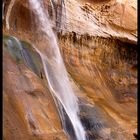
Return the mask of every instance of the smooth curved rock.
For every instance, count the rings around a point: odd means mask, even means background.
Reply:
[[[63,131],[57,109],[56,110],[55,104],[47,87],[46,83],[45,83],[34,73],[25,65],[24,61],[20,57],[20,61],[17,62],[14,58],[15,55],[12,57],[10,53],[8,53],[8,47],[7,49],[8,43],[8,39],[5,39],[3,49],[4,47],[4,54],[3,59],[4,57],[3,68],[4,73],[3,78],[3,84],[4,82],[3,91],[4,113],[4,118],[3,122],[4,126],[4,139],[9,140],[14,139],[29,140],[34,139],[32,140],[42,139],[42,140],[46,139],[46,137],[51,140],[58,139],[67,139],[67,138]],[[17,51],[14,53],[17,54]],[[37,63],[35,64],[39,66]]]
[[[134,139],[134,133],[136,133],[137,127],[137,4],[136,0],[104,0],[100,1],[94,0],[69,0],[56,4],[53,12],[49,0],[44,0],[44,6],[46,10],[49,10],[49,15],[53,21],[52,23],[56,32],[62,56],[68,71],[75,83],[73,83],[73,87],[79,98],[82,98],[81,113],[81,119],[85,125],[91,127],[89,123],[98,130],[104,125],[105,129],[96,133],[87,130],[90,137],[94,138],[99,134],[105,131],[108,134],[114,139],[118,140],[125,139],[130,140]],[[20,39],[32,42],[41,49],[45,49],[46,45],[43,41],[43,33],[40,37],[40,33],[37,29],[37,22],[35,17],[35,13],[32,12],[28,5],[27,1],[24,2],[17,0],[14,5],[10,15],[10,30],[5,29],[5,19],[3,31],[6,34],[13,35]],[[90,118],[91,114],[100,117],[101,123],[94,118]],[[10,61],[8,65],[14,69],[15,64]],[[86,101],[92,105],[92,107],[85,107]],[[61,20],[55,16],[54,11],[57,12],[58,17],[61,17]],[[51,129],[43,125],[43,129]],[[30,70],[29,75],[35,75]],[[10,129],[7,129],[5,133],[9,133]],[[10,119],[8,120],[14,122],[14,118]],[[17,130],[12,136],[18,134]],[[4,102],[6,103],[6,99],[4,96]],[[36,84],[41,82],[37,80]],[[8,8],[8,1],[7,5],[5,9]],[[78,85],[78,89],[74,88]],[[15,102],[13,98],[11,102]],[[58,116],[57,112],[54,116]],[[37,105],[40,102],[36,101]],[[7,109],[9,105],[6,104]],[[108,125],[106,128],[104,124]],[[31,85],[35,82],[31,82]],[[4,93],[8,93],[5,90]]]

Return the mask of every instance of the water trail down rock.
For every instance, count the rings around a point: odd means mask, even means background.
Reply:
[[[49,51],[46,52],[48,53],[42,52],[36,48],[36,49],[40,55],[43,63],[45,74],[48,81],[49,87],[52,93],[52,97],[53,96],[59,100],[66,112],[72,124],[77,140],[86,140],[85,133],[82,125],[78,116],[78,112],[79,110],[77,100],[78,102],[77,98],[74,93],[69,81],[66,69],[63,62],[57,42],[55,35],[53,31],[49,20],[48,17],[43,10],[42,6],[41,5],[40,0],[29,0],[30,5],[31,7],[34,11],[39,21],[38,25],[41,31],[45,33],[46,44],[51,44],[49,46],[47,45],[46,47]]]

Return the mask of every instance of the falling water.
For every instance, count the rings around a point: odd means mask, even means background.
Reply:
[[[59,100],[59,101],[62,105],[70,120],[74,130],[77,140],[86,140],[85,133],[82,125],[80,121],[78,116],[78,112],[79,110],[77,100],[78,102],[78,100],[74,93],[69,81],[66,69],[63,62],[60,52],[55,35],[53,31],[49,20],[48,17],[43,10],[42,6],[41,5],[40,0],[29,0],[30,5],[31,7],[37,15],[37,17],[39,21],[39,27],[41,30],[41,31],[45,33],[46,43],[47,44],[49,43],[47,42],[48,40],[50,45],[51,46],[46,46],[47,50],[48,48],[49,47],[49,51],[45,54],[36,48],[36,49],[40,55],[43,63],[45,74],[48,81],[49,87],[51,91],[53,96]]]

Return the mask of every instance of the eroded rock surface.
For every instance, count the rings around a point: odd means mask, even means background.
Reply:
[[[48,9],[50,17],[53,21],[52,23],[59,28],[65,33],[74,31],[77,34],[83,34],[87,33],[93,36],[112,37],[118,38],[127,41],[137,42],[137,4],[136,0],[124,0],[120,1],[112,0],[104,1],[100,1],[80,0],[82,1],[74,0],[65,0],[67,1],[62,0],[58,1],[58,3],[53,5],[51,8],[51,4],[48,0],[44,0],[44,5],[46,12]],[[38,32],[37,27],[37,22],[35,16],[35,15],[29,7],[28,1],[26,0],[23,1],[15,0],[15,4],[13,6],[12,10],[8,10],[9,5],[11,4],[10,1],[11,0],[7,1],[5,0],[7,4],[7,6],[5,3],[5,19],[8,14],[6,13],[10,12],[9,21],[9,25],[11,30],[17,31],[21,30],[22,31],[34,31]],[[4,22],[6,26],[6,19]],[[54,4],[53,0],[52,1]]]
[[[3,49],[4,47],[3,57],[4,59],[3,72],[4,70],[3,79],[4,86],[3,89],[4,115],[4,139],[9,140],[16,139],[27,140],[46,139],[55,140],[67,139],[67,138],[63,131],[56,107],[49,91],[46,84],[48,82],[43,82],[43,77],[39,76],[33,72],[33,65],[29,65],[32,67],[28,67],[24,61],[22,54],[21,56],[20,48],[15,48],[16,42],[13,38],[7,37],[5,38],[3,43],[4,43]],[[33,49],[31,53],[28,49],[28,53],[33,56],[34,60],[40,60],[39,55],[37,58],[37,54],[33,54]],[[41,63],[40,65],[39,61],[35,65],[41,68]],[[42,69],[39,71],[43,73]],[[11,46],[10,43],[14,43]]]
[[[76,0],[61,0],[56,4],[54,4],[54,10],[48,0],[44,0],[44,6],[46,11],[48,11],[57,36],[64,62],[69,73],[74,81],[73,86],[75,93],[79,96],[80,100],[81,111],[80,113],[81,119],[86,129],[90,139],[103,139],[103,137],[119,140],[124,139],[131,140],[135,138],[133,133],[137,133],[137,54],[137,1],[133,0]],[[40,80],[34,73],[43,78],[43,71],[41,75],[35,66],[31,71],[24,66],[16,66],[15,62],[11,60],[10,56],[6,53],[4,56],[4,61],[6,66],[4,66],[4,79],[5,87],[3,91],[5,107],[4,111],[7,119],[8,118],[9,124],[5,128],[5,132],[4,137],[8,140],[8,136],[13,137],[20,137],[19,131],[14,131],[13,134],[8,134],[11,132],[10,128],[14,128],[15,116],[11,119],[9,118],[10,110],[14,110],[19,107],[16,111],[23,115],[16,116],[20,120],[17,123],[17,129],[21,129],[20,131],[25,131],[24,139],[33,139],[28,133],[29,127],[25,125],[29,124],[25,119],[26,110],[24,106],[29,106],[25,104],[30,104],[33,108],[37,108],[39,113],[42,108],[48,113],[52,113],[56,117],[47,123],[53,123],[53,127],[57,128],[58,131],[62,131],[58,114],[55,107],[48,90],[42,86],[45,82]],[[7,30],[6,25],[6,21],[3,20],[4,25],[3,32],[6,34],[13,35],[22,40],[25,40],[34,44],[43,50],[47,46],[45,42],[43,42],[43,33],[41,36],[37,26],[36,15],[29,6],[27,1],[16,0],[14,5],[9,15],[9,23],[10,29]],[[42,97],[33,97],[28,93],[23,94],[25,89],[17,82],[20,77],[21,69],[31,87],[40,88],[40,93],[49,93]],[[40,115],[34,115],[38,116],[37,120],[40,124],[35,127],[33,123],[33,130],[36,129],[44,132],[48,131],[53,132],[51,136],[47,133],[45,133],[44,139],[46,139],[46,135],[55,140],[53,129],[44,123],[42,123],[48,119],[46,118],[42,119]],[[52,111],[46,109],[45,104],[51,100]],[[11,97],[12,90],[8,88],[10,84],[14,81],[12,87],[15,98]],[[12,78],[6,71],[12,71],[12,68],[15,74]],[[9,0],[5,8],[5,19],[8,11]],[[17,94],[16,84],[18,83],[21,94]],[[27,84],[25,87],[29,90],[36,91],[34,88],[29,88]],[[61,140],[66,139],[61,137],[61,134],[58,134]],[[13,105],[13,109],[9,104],[9,100]],[[27,97],[28,103],[23,102]],[[23,98],[22,105],[19,98]],[[6,87],[11,92],[5,91]],[[50,96],[47,100],[44,96]],[[105,136],[102,136],[103,132],[105,132]],[[33,82],[29,80],[34,78]],[[64,136],[64,133],[62,132],[62,137]],[[5,80],[5,79],[11,79],[12,80]],[[39,139],[38,135],[36,139]]]

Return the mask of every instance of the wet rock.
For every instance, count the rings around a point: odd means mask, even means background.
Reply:
[[[29,140],[33,139],[34,140],[42,139],[43,140],[47,139],[54,140],[54,136],[57,136],[59,140],[60,139],[67,139],[66,135],[64,134],[55,104],[52,98],[45,82],[44,82],[34,73],[34,69],[28,67],[24,62],[22,57],[20,57],[20,59],[21,63],[18,63],[14,57],[17,57],[18,51],[10,51],[3,46],[5,48],[3,54],[3,68],[4,72],[3,77],[3,84],[4,82],[3,91],[4,113],[4,118],[3,122],[4,128],[4,138],[8,140],[14,139]],[[8,46],[11,47],[16,47],[14,46]],[[35,64],[39,67],[39,65]]]
[[[137,2],[134,0],[109,0],[99,1],[81,0],[82,1],[75,0],[59,1],[59,3],[53,3],[54,7],[54,12],[49,1],[44,0],[44,6],[46,10],[50,9],[49,12],[54,27],[54,31],[57,31],[58,40],[62,55],[67,69],[75,83],[79,88],[79,95],[85,94],[84,101],[88,97],[97,106],[93,107],[90,107],[83,103],[80,114],[82,122],[87,130],[88,139],[103,139],[103,133],[105,133],[106,139],[120,140],[125,139],[131,140],[134,138],[133,133],[137,126],[137,49]],[[32,42],[41,49],[44,50],[47,46],[45,42],[43,42],[44,35],[38,31],[38,21],[36,21],[35,14],[31,9],[26,1],[16,1],[10,15],[9,20],[10,30],[5,29],[5,21],[10,1],[6,2],[5,9],[3,30],[5,34],[9,34],[17,37],[20,39]],[[38,84],[45,75],[39,62],[40,60],[34,50],[29,50],[30,46],[22,42],[26,54],[31,61],[27,63],[26,72],[27,79],[22,77],[21,76],[18,83],[14,82],[13,87],[15,87],[13,93],[16,91],[16,95],[21,94],[20,89],[25,88],[25,94],[29,99],[33,99],[33,103],[35,102],[38,109],[39,99],[45,104],[47,99],[43,97],[46,92],[40,90],[40,84]],[[14,76],[13,71],[20,75],[21,70],[26,68],[24,66],[16,68],[15,61],[20,65],[24,64],[24,60],[18,48],[13,49],[8,51],[6,59],[6,66],[10,71],[11,77],[7,74],[9,81],[9,86],[8,88],[4,85],[9,92],[3,99],[7,101],[11,91],[9,88],[12,81],[17,81],[18,78]],[[20,134],[21,131],[14,132],[10,129],[13,125],[6,128],[7,137],[15,137],[14,134]],[[56,137],[46,134],[41,137],[45,139],[45,137],[55,139]],[[46,116],[53,116],[51,111],[47,111]],[[70,129],[70,133],[73,135],[69,121],[67,128]],[[11,110],[14,112],[18,105],[16,104]],[[8,118],[9,121],[16,122],[14,117],[12,119]],[[40,124],[45,124],[39,116],[37,120],[43,122]],[[17,124],[21,124],[20,118],[16,125],[20,128]],[[11,101],[13,105],[15,99],[11,98]],[[5,106],[11,106],[7,102]],[[45,129],[46,125],[41,125]],[[28,131],[27,127],[23,131]],[[28,140],[28,136],[23,138]],[[12,58],[8,55],[12,54]],[[22,94],[21,98],[25,98]],[[48,132],[51,128],[47,128]],[[66,15],[61,14],[66,12]],[[23,84],[20,83],[23,79]],[[24,84],[28,81],[27,85]]]

